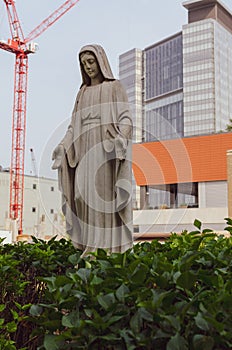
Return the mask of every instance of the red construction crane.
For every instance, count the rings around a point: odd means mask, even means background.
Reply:
[[[76,4],[80,0],[68,0],[55,11],[40,24],[25,38],[20,23],[17,13],[14,0],[3,0],[6,6],[11,35],[11,38],[6,42],[4,41],[0,41],[0,48],[16,55],[14,82],[14,97],[12,123],[12,142],[11,157],[10,180],[10,219],[18,221],[18,234],[22,234],[23,230],[22,226],[23,222],[23,210],[24,188],[24,164],[25,142],[26,120],[27,87],[28,75],[28,55],[36,52],[36,45],[30,40],[33,40],[41,34]]]

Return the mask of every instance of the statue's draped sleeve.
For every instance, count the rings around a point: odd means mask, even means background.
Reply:
[[[75,150],[74,143],[74,136],[75,132],[74,129],[75,127],[78,110],[79,99],[82,92],[82,90],[80,90],[77,95],[72,113],[71,121],[64,137],[60,143],[64,146],[66,157],[67,157],[68,165],[72,168],[76,167],[78,162],[77,157]]]
[[[116,199],[116,210],[118,211],[123,223],[131,230],[132,216],[131,199],[132,189],[131,180],[132,172],[131,168],[132,150],[132,120],[127,95],[122,85],[119,81],[116,80],[112,82],[104,82],[102,85],[101,112],[102,133],[103,145],[105,151],[109,153],[113,151],[117,154],[117,149],[115,149],[117,143],[113,142],[118,136],[124,140],[125,146],[125,154],[124,159],[120,160],[119,161],[115,155],[115,176],[116,180],[115,185]]]
[[[64,137],[60,143],[64,146],[65,154],[61,166],[58,170],[58,176],[59,188],[62,193],[62,211],[66,218],[66,230],[72,238],[73,230],[74,220],[76,216],[76,208],[74,198],[75,198],[74,189],[75,174],[77,163],[77,159],[74,144],[74,133],[75,121],[77,116],[79,99],[81,93],[81,89],[77,95],[72,113],[71,121]]]

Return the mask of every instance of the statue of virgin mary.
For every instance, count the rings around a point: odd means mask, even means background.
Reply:
[[[62,209],[66,219],[66,229],[74,245],[83,251],[83,255],[94,251],[98,248],[102,248],[112,252],[123,252],[132,246],[132,240],[131,174],[131,152],[132,122],[126,93],[120,81],[114,78],[104,49],[99,45],[86,45],[80,51],[78,57],[82,78],[82,83],[76,99],[70,124],[63,139],[55,149],[53,153],[53,169],[58,169],[59,186],[62,193]]]

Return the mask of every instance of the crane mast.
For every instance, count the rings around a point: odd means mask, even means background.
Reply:
[[[77,3],[80,0],[68,0],[48,17],[30,33],[25,40],[24,36],[17,13],[14,0],[3,0],[6,6],[11,35],[7,42],[0,40],[0,49],[10,52],[15,54],[16,58],[15,64],[14,83],[14,96],[12,122],[12,140],[11,157],[10,180],[10,218],[17,221],[18,234],[22,234],[23,230],[23,215],[24,193],[24,163],[25,145],[26,123],[27,88],[28,76],[28,55],[35,52],[33,46],[27,43],[34,39],[44,32],[49,27]]]
[[[4,0],[6,6],[11,35],[11,39],[8,39],[8,43],[0,43],[0,48],[4,49],[13,53],[16,55],[14,79],[14,95],[12,119],[12,139],[11,156],[10,179],[10,218],[14,220],[18,220],[18,233],[22,234],[23,207],[24,189],[24,161],[25,139],[26,107],[27,84],[28,78],[28,52],[26,52],[26,47],[23,33],[15,6],[15,2],[12,0]]]
[[[15,70],[14,95],[12,125],[12,151],[11,158],[10,181],[10,217],[14,220],[19,220],[18,225],[18,233],[21,235],[22,231],[24,188],[24,165],[25,143],[26,121],[26,106],[28,71],[28,56],[23,54],[16,54]]]

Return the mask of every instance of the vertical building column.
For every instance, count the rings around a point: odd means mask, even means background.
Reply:
[[[177,184],[171,184],[170,186],[169,184],[170,200],[170,208],[174,208],[178,207],[177,199],[177,195],[178,191],[177,190]]]
[[[141,210],[145,210],[148,209],[149,205],[149,190],[148,186],[140,186],[140,208]]]
[[[227,175],[228,193],[228,215],[231,219],[232,217],[232,150],[228,150],[227,153]]]

